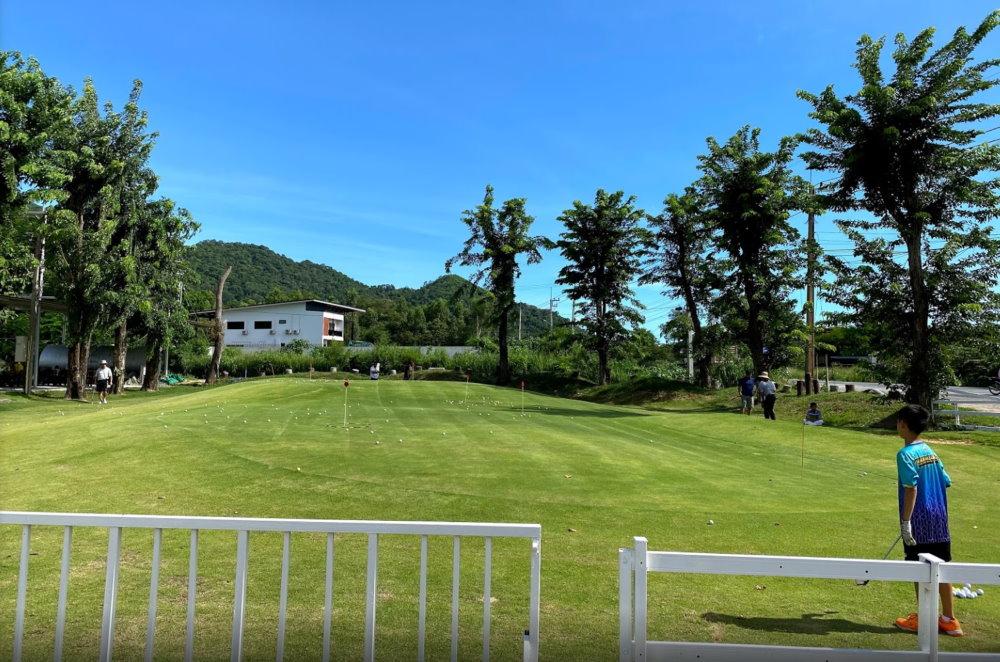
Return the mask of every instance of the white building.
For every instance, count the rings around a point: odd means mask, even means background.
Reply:
[[[344,341],[345,315],[365,313],[363,309],[313,299],[223,309],[223,321],[225,328],[225,346],[230,347],[240,347],[246,350],[278,349],[295,340],[302,339],[314,346],[325,346]],[[197,312],[198,317],[214,317],[214,311]]]

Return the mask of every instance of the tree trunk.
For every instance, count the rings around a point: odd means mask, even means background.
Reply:
[[[141,390],[153,392],[158,391],[160,376],[160,366],[162,358],[162,341],[158,339],[152,341],[153,345],[147,348],[145,373]]]
[[[112,393],[118,395],[124,393],[127,349],[127,322],[123,321],[116,329],[112,363],[114,376],[112,387]]]
[[[508,323],[507,310],[498,319],[498,348],[499,354],[496,377],[498,385],[505,386],[509,384],[510,380],[508,337]]]
[[[220,279],[216,295],[216,299],[215,316],[211,333],[213,341],[214,350],[206,382],[212,384],[216,382],[218,377],[221,358],[225,342],[225,329],[223,328],[222,309],[223,291],[225,282],[232,270],[232,266],[228,266]]]
[[[913,309],[911,329],[913,351],[910,364],[909,386],[916,403],[930,410],[932,398],[937,394],[932,392],[930,377],[931,370],[930,359],[930,344],[928,320],[929,316],[929,304],[922,263],[921,246],[922,227],[916,225],[909,236],[904,233],[908,254],[908,268],[911,290]]]
[[[90,345],[89,340],[82,342],[76,342],[68,347],[67,370],[67,385],[65,399],[86,401],[86,391]]]
[[[602,339],[597,349],[598,357],[598,385],[604,385],[610,383],[610,373],[608,357],[609,354],[607,344]]]

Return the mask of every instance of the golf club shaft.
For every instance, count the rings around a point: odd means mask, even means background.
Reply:
[[[893,542],[890,547],[882,558],[884,561],[891,554],[893,550],[902,538],[902,534],[900,534]]]

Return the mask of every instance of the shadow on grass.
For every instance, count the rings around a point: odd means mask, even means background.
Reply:
[[[838,612],[828,611],[821,613],[807,613],[798,618],[788,618],[746,617],[708,612],[702,615],[705,620],[712,623],[719,623],[747,629],[804,634],[827,635],[834,632],[888,634],[901,632],[896,628],[860,623],[841,618],[829,618]]]
[[[586,418],[612,418],[635,417],[643,417],[653,415],[653,412],[608,410],[568,409],[553,407],[545,407],[544,409],[528,408],[524,409],[526,414],[543,415],[564,416]],[[519,414],[522,410],[518,407],[513,407],[509,411]]]
[[[690,408],[691,407],[679,408],[664,407],[659,404],[654,407],[649,407],[652,411],[665,413],[678,414],[694,414],[717,413],[734,413],[739,414],[738,409],[734,412],[731,407],[721,406],[704,405],[700,407]]]

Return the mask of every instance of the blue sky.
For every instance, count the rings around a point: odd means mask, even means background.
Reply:
[[[937,44],[943,44],[959,25],[974,28],[996,5],[979,1],[880,0],[737,2],[606,1],[408,2],[201,2],[141,3],[110,0],[100,3],[0,1],[0,47],[36,57],[46,72],[77,88],[90,76],[102,98],[121,106],[135,77],[144,81],[142,102],[159,137],[152,164],[161,178],[160,191],[191,211],[202,228],[197,238],[262,244],[290,258],[327,264],[364,283],[418,286],[443,274],[445,260],[460,251],[466,235],[460,212],[481,203],[485,185],[492,184],[498,201],[523,196],[535,221],[532,232],[556,238],[563,229],[555,218],[575,200],[592,202],[596,189],[625,190],[648,212],[659,213],[665,195],[680,191],[697,178],[697,159],[710,135],[723,142],[745,124],[762,127],[762,148],[772,150],[780,137],[810,128],[808,105],[795,98],[796,89],[818,92],[831,83],[843,95],[859,88],[852,64],[859,35],[913,35],[930,25],[938,28]],[[517,298],[546,308],[562,259],[552,251],[540,265],[524,267]],[[674,305],[653,286],[639,289],[651,330],[665,321]],[[827,217],[819,221],[819,240],[830,250],[849,248]],[[1000,43],[994,33],[978,56],[996,56]],[[564,295],[556,308],[568,317],[571,305]],[[793,219],[804,233],[805,215]]]

